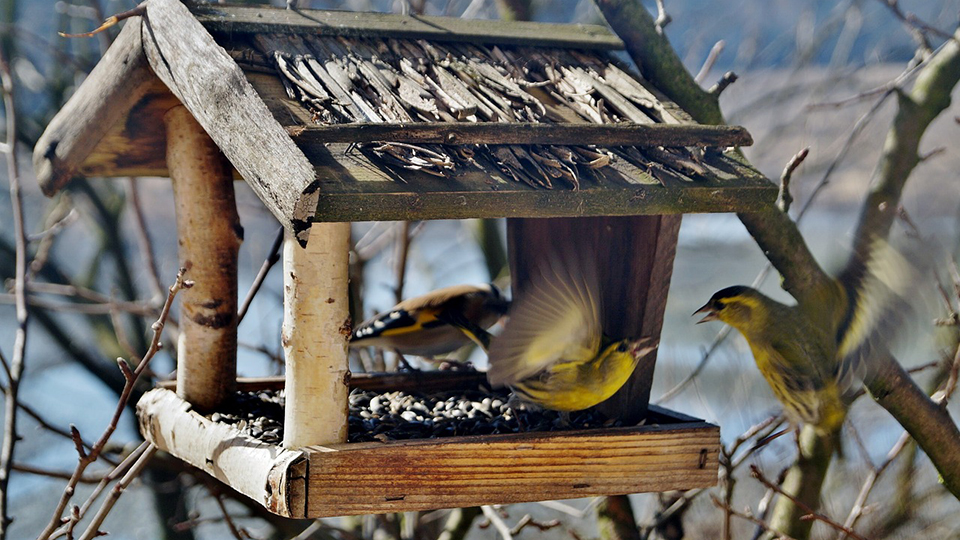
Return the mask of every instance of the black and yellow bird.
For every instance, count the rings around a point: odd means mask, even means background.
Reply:
[[[916,268],[883,241],[874,241],[869,252],[862,257],[854,256],[844,272],[806,303],[787,305],[776,301],[750,287],[734,286],[720,290],[694,314],[705,314],[700,323],[715,320],[725,322],[739,331],[747,341],[760,371],[783,406],[791,424],[810,424],[821,434],[835,434],[843,424],[850,401],[871,365],[866,361],[877,345],[886,345],[908,309],[902,293],[916,275]]]
[[[564,413],[585,409],[607,400],[627,381],[641,359],[658,346],[651,338],[612,340],[602,332],[599,288],[596,273],[588,263],[568,257],[557,258],[544,266],[533,278],[524,293],[516,302],[502,333],[494,341],[489,351],[488,381],[495,387],[508,386],[521,401]]]
[[[377,315],[358,326],[354,331],[350,342],[351,346],[374,346],[397,350],[401,353],[429,358],[455,351],[473,341],[485,349],[489,348],[490,334],[486,331],[507,312],[509,302],[497,287],[491,284],[477,285],[458,285],[439,289],[418,297],[407,299],[385,312]]]

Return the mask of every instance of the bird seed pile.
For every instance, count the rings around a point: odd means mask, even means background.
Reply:
[[[505,391],[452,391],[427,394],[397,391],[381,393],[356,389],[349,396],[349,419],[348,442],[364,442],[476,435],[505,434],[532,431],[553,431],[622,426],[622,421],[608,419],[598,412],[582,411],[571,413],[569,425],[565,425],[556,411],[533,411],[520,404],[515,409],[521,423],[507,404],[509,396]],[[279,444],[283,438],[284,395],[282,391],[265,390],[257,392],[237,392],[232,403],[210,416],[211,420],[233,425],[255,438],[270,444]]]

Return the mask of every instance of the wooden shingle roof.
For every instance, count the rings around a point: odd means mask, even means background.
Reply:
[[[137,77],[93,73],[83,87],[116,85],[118,80],[140,80],[135,97],[111,104],[109,113],[87,113],[91,138],[60,149],[64,121],[54,120],[34,153],[45,192],[54,193],[73,173],[104,176],[165,174],[161,114],[176,98],[188,108],[270,210],[292,231],[305,231],[310,221],[659,214],[748,210],[775,198],[774,186],[732,149],[752,142],[744,128],[699,125],[611,54],[623,45],[602,26],[554,25],[357,13],[302,11],[215,5],[196,6],[191,13],[177,1],[151,0],[143,22],[129,21],[117,43],[136,68]],[[70,113],[70,103],[57,118]]]

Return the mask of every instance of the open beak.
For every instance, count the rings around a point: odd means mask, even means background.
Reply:
[[[693,313],[692,316],[700,314],[706,314],[703,318],[696,323],[699,324],[710,321],[718,320],[717,310],[708,303]]]
[[[655,340],[651,338],[643,338],[636,341],[632,344],[631,352],[634,358],[640,359],[657,349],[659,345],[659,340]]]

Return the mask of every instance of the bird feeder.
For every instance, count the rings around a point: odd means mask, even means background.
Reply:
[[[150,442],[216,477],[280,515],[298,518],[401,511],[706,487],[716,482],[720,429],[705,422],[647,404],[656,355],[646,357],[625,387],[602,407],[629,427],[346,444],[348,396],[351,387],[425,390],[477,384],[476,377],[445,373],[350,377],[347,360],[348,318],[347,262],[350,221],[507,218],[514,292],[523,290],[529,269],[558,246],[579,248],[600,260],[606,310],[604,328],[613,337],[659,337],[681,213],[747,211],[773,202],[775,187],[732,149],[752,142],[743,127],[701,126],[610,54],[624,45],[603,27],[211,5],[187,6],[175,0],[147,0],[145,16],[128,20],[116,41],[39,140],[33,157],[42,190],[52,196],[74,176],[170,176],[174,188],[181,262],[197,285],[183,293],[176,390],[158,387],[137,404],[142,433]],[[283,251],[285,379],[236,381],[237,252],[241,237],[231,181],[242,177],[287,230]],[[283,444],[268,444],[209,415],[238,389],[268,388],[286,388]]]

